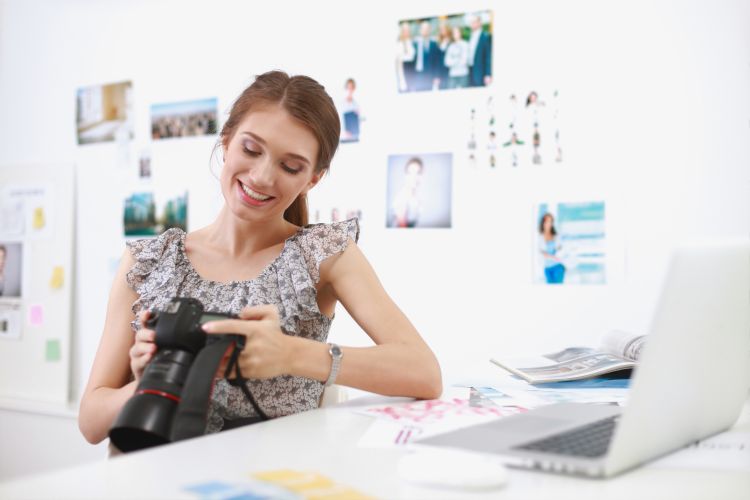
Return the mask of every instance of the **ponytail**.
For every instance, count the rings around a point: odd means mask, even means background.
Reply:
[[[306,226],[308,223],[308,209],[306,195],[301,193],[285,211],[283,216],[286,221],[298,226]]]

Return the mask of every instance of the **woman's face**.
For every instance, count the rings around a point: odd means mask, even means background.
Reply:
[[[314,172],[319,150],[318,141],[308,128],[297,121],[285,110],[277,105],[268,105],[251,111],[240,121],[234,134],[224,148],[224,164],[220,178],[222,193],[229,208],[236,217],[248,221],[271,220],[282,218],[284,212],[299,195],[308,191],[320,180],[321,175]]]
[[[553,217],[550,215],[545,215],[544,217],[543,224],[543,228],[545,232],[550,231],[551,231],[553,224]]]
[[[458,41],[462,39],[462,33],[460,28],[458,27],[454,27],[452,31],[452,37],[453,41]]]

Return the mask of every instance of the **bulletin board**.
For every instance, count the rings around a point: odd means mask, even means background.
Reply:
[[[72,165],[38,166],[8,165],[0,168],[0,399],[53,403],[67,403],[69,395],[71,348],[73,252],[74,230],[74,171]]]

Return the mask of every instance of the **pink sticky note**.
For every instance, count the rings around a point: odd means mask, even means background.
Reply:
[[[29,308],[29,321],[30,325],[35,326],[42,326],[44,321],[43,320],[44,315],[43,312],[43,305],[31,305]]]

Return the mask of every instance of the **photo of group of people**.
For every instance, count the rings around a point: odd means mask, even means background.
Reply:
[[[155,104],[151,106],[151,134],[153,140],[169,138],[194,136],[213,135],[217,133],[218,121],[217,98],[206,99],[171,103]]]
[[[475,12],[399,21],[395,61],[398,92],[414,92],[488,86],[492,80],[492,11]]]
[[[116,83],[99,85],[77,89],[77,135],[78,145],[110,141],[126,141],[133,138],[132,87],[132,83],[128,81]]]
[[[386,226],[390,228],[451,228],[452,158],[452,153],[430,153],[417,155],[407,154],[389,156],[386,200],[387,204]]]
[[[155,236],[170,228],[177,227],[187,232],[187,220],[188,198],[187,192],[173,196],[165,196],[158,198],[152,192],[138,192],[125,199],[123,213],[124,236],[129,237]]]
[[[534,228],[534,282],[545,284],[606,284],[605,201],[592,201],[590,202],[543,203],[535,207]]]

